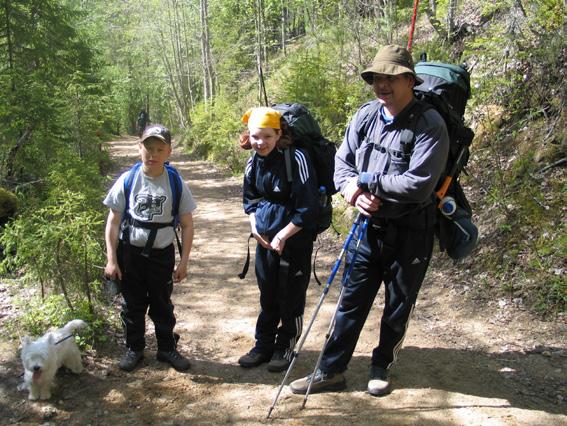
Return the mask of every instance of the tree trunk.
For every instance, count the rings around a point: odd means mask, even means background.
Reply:
[[[33,125],[29,125],[24,131],[17,141],[15,146],[10,149],[7,154],[6,159],[6,174],[5,176],[7,180],[14,180],[16,157],[18,152],[24,144],[28,142],[31,138],[33,131]]]
[[[182,8],[182,23],[183,33],[185,48],[185,71],[187,75],[187,87],[189,96],[190,108],[191,112],[193,111],[195,104],[195,100],[193,90],[193,76],[191,71],[189,54],[191,50],[190,47],[188,34],[187,29],[189,25],[188,22],[186,13],[185,8]],[[187,111],[187,121],[188,125],[191,125],[191,116],[189,111]]]
[[[447,33],[448,41],[452,40],[455,34],[455,19],[457,3],[457,0],[450,0],[448,5],[447,18]]]
[[[425,13],[431,25],[437,33],[440,38],[444,40],[448,40],[449,35],[446,28],[443,25],[436,17],[435,13],[436,11],[436,4],[435,0],[431,0],[424,4]]]
[[[287,17],[288,9],[285,1],[281,0],[280,5],[281,3],[281,49],[285,57],[287,53],[286,50],[287,47],[286,42],[286,35]]]

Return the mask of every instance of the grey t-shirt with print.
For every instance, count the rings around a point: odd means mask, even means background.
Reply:
[[[151,177],[144,174],[141,167],[133,180],[130,193],[129,208],[129,213],[132,218],[141,221],[159,223],[171,223],[173,219],[172,212],[172,206],[173,200],[168,173],[165,169],[163,173],[156,177]],[[123,214],[125,207],[124,180],[130,171],[126,171],[119,177],[110,190],[103,202],[104,205],[117,212]],[[184,181],[182,195],[179,205],[179,216],[190,213],[196,209],[196,205],[189,188]],[[175,236],[173,227],[167,227],[158,229],[153,248],[164,248],[172,244]],[[150,230],[131,226],[130,231],[130,244],[139,247],[145,247]]]

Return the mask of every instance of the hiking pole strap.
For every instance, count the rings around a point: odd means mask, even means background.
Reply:
[[[250,247],[249,249],[250,240],[253,236],[252,232],[250,234],[247,241],[247,255],[246,260],[244,264],[242,272],[238,274],[239,279],[243,279],[245,278],[249,268],[250,260]]]
[[[174,230],[177,246],[179,252],[179,256],[181,256],[182,252],[182,243],[179,237],[177,230],[177,228],[174,228]]]

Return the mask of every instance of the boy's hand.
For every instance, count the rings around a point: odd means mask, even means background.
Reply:
[[[122,280],[122,274],[120,269],[117,263],[113,262],[107,262],[107,263],[104,269],[104,275],[109,278],[112,279],[116,279]]]
[[[188,267],[187,262],[180,262],[175,269],[173,275],[173,282],[176,283],[180,282],[186,278],[188,274]]]

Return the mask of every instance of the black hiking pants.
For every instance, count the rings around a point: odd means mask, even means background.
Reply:
[[[119,265],[122,272],[122,279],[121,288],[124,300],[122,305],[121,318],[124,325],[127,348],[138,352],[145,348],[145,317],[147,312],[154,324],[158,350],[169,351],[175,349],[176,345],[173,331],[176,321],[173,311],[174,307],[171,301],[171,297],[173,286],[172,275],[175,263],[175,254],[173,244],[163,249],[152,249],[149,257],[142,256],[143,248],[125,244],[121,242],[118,251]]]
[[[345,371],[355,349],[358,339],[381,284],[383,281],[385,288],[385,304],[380,325],[379,345],[373,349],[371,364],[387,369],[393,364],[402,345],[411,314],[414,308],[418,294],[430,261],[434,239],[434,220],[426,221],[424,229],[414,229],[421,222],[417,221],[409,227],[386,222],[370,225],[361,243],[351,275],[346,285],[342,302],[337,312],[336,323],[333,333],[325,349],[321,364],[321,370],[328,373],[341,373]],[[354,237],[347,251],[347,268],[352,258],[356,245]]]
[[[313,238],[310,232],[301,231],[287,240],[281,257],[274,251],[265,249],[259,243],[256,248],[255,269],[257,281],[260,292],[260,303],[261,311],[257,319],[255,335],[256,342],[254,350],[258,352],[270,354],[277,350],[283,351],[286,358],[290,359],[294,347],[302,332],[306,294],[311,272],[311,261],[313,246]]]

